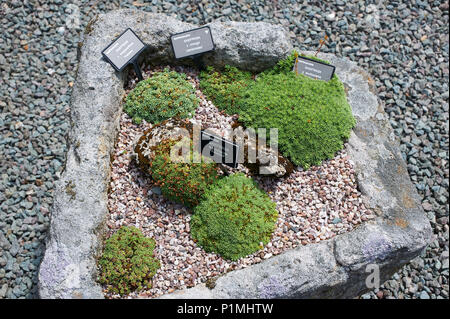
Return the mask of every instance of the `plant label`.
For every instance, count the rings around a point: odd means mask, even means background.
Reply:
[[[202,155],[212,159],[214,162],[224,164],[234,168],[236,168],[238,164],[238,158],[239,147],[238,145],[219,136],[205,132],[206,131],[201,131],[200,137],[201,141],[201,153]]]
[[[135,70],[137,65],[135,62],[138,56],[146,47],[146,46],[139,38],[132,29],[128,28],[109,45],[102,52],[103,57],[113,66],[116,71],[122,71],[127,65],[131,63],[135,64]],[[140,70],[136,70],[138,74],[139,77]]]
[[[321,80],[328,81],[333,77],[335,70],[335,66],[331,65],[311,59],[299,56],[298,56],[295,62],[293,70],[296,74],[300,73],[312,78]]]
[[[209,26],[206,26],[184,32],[175,34],[171,36],[171,42],[173,51],[176,59],[179,59],[204,53],[208,52],[213,51],[215,47],[212,36]]]

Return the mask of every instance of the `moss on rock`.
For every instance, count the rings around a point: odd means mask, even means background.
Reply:
[[[150,165],[151,169],[152,178],[161,189],[162,194],[169,199],[179,202],[189,207],[193,207],[198,204],[207,188],[219,179],[217,164],[204,158],[199,154],[193,151],[192,143],[188,138],[180,139],[174,140],[164,140],[155,148]],[[182,150],[183,146],[188,154],[172,154],[174,149]],[[187,162],[176,161],[173,157],[179,157]]]

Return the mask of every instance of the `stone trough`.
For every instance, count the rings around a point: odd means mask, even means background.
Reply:
[[[245,269],[232,271],[220,277],[207,287],[203,284],[162,296],[162,298],[352,298],[367,290],[368,265],[379,267],[380,281],[385,281],[404,264],[421,253],[431,239],[432,233],[430,225],[421,207],[421,200],[410,180],[397,140],[375,91],[374,82],[367,73],[351,61],[328,54],[319,54],[320,58],[330,61],[336,68],[336,73],[344,84],[357,123],[348,142],[348,153],[354,165],[359,189],[366,205],[376,212],[377,217],[352,231],[318,243],[295,248]],[[71,100],[71,128],[68,140],[68,152],[64,170],[55,190],[51,224],[44,257],[39,270],[39,292],[41,298],[103,298],[102,287],[96,282],[97,272],[96,260],[101,252],[108,214],[107,196],[110,179],[110,165],[120,118],[126,73],[118,74],[101,58],[101,51],[126,28],[131,27],[148,46],[141,58],[156,64],[175,64],[169,40],[170,35],[191,29],[196,26],[181,22],[167,16],[130,10],[119,10],[97,17],[87,26],[79,53],[79,66]],[[263,23],[209,23],[217,50],[202,57],[206,65],[220,66],[228,64],[247,70],[260,71],[272,66],[294,49],[285,30],[279,26]]]

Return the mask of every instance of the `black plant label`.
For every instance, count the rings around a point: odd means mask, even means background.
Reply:
[[[296,59],[293,70],[297,74],[303,74],[311,78],[320,80],[329,81],[333,77],[335,70],[335,66],[318,61],[304,57],[298,56]]]
[[[179,59],[191,56],[196,56],[208,52],[213,51],[215,47],[212,36],[210,28],[207,26],[171,35],[171,42],[173,51],[176,59]]]
[[[116,71],[121,71],[129,64],[134,62],[139,55],[146,47],[145,43],[141,41],[132,29],[128,28],[110,44],[105,48],[102,52],[103,57],[113,66]]]
[[[201,132],[200,136],[201,142],[201,153],[202,155],[212,159],[214,162],[224,164],[234,168],[236,168],[238,164],[239,152],[239,145],[227,140],[222,137],[202,131]]]

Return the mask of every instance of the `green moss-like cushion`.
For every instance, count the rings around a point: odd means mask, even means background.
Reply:
[[[259,189],[254,181],[243,174],[239,173],[220,180],[205,192],[204,198],[194,210],[194,214],[191,220],[191,235],[206,252],[215,252],[227,259],[235,260],[255,252],[268,243],[275,226],[278,214],[275,205],[263,191]]]
[[[205,162],[201,155],[193,152],[191,141],[187,140],[163,140],[156,148],[151,163],[151,175],[156,184],[160,186],[162,194],[166,197],[170,199],[183,204],[189,207],[192,207],[198,204],[206,188],[207,188],[221,177],[218,175],[217,164],[211,161]],[[189,161],[193,161],[196,157],[196,162],[191,162],[185,163],[173,161],[171,157],[171,149],[175,144],[180,145],[185,142],[185,146],[190,147],[189,159]]]
[[[297,75],[292,72],[260,76],[257,79],[243,102],[240,120],[248,127],[259,128],[279,128],[279,148],[283,155],[289,157],[293,163],[307,168],[311,165],[319,165],[322,160],[332,158],[336,152],[342,149],[344,140],[348,139],[352,128],[355,123],[351,110],[347,102],[343,85],[335,75],[329,82],[309,78],[301,74]]]
[[[230,114],[235,114],[241,111],[239,108],[243,97],[246,93],[249,85],[253,82],[251,73],[249,72],[241,71],[234,67],[227,65],[222,73],[209,66],[206,70],[201,72],[200,88],[204,94],[208,96],[214,103],[218,107]]]
[[[342,148],[345,140],[349,138],[351,130],[356,123],[347,100],[343,84],[335,74],[329,82],[309,78],[301,74],[297,75],[292,71],[293,64],[295,57],[292,55],[286,59],[281,61],[273,68],[265,71],[257,76],[255,81],[246,82],[245,92],[240,91],[232,109],[219,102],[227,100],[222,96],[226,90],[213,90],[219,87],[220,79],[224,77],[223,86],[228,82],[227,69],[214,78],[214,85],[203,83],[202,86],[210,88],[206,92],[219,108],[238,113],[242,122],[248,127],[256,128],[278,128],[279,134],[279,148],[283,155],[289,157],[294,164],[308,168],[312,165],[319,165],[323,160],[331,158]],[[201,74],[203,82],[211,82],[211,78],[205,72]],[[214,73],[210,69],[209,74]],[[239,72],[234,69],[234,73]]]
[[[124,108],[125,112],[138,124],[144,119],[148,122],[153,123],[157,123],[175,116],[182,118],[186,118],[191,116],[199,104],[199,100],[195,95],[195,90],[190,82],[186,81],[186,75],[165,69],[163,72],[156,72],[153,76],[138,83],[136,87],[130,92],[126,98]]]
[[[100,269],[99,283],[106,285],[108,291],[120,294],[127,294],[135,290],[139,290],[145,288],[151,288],[151,278],[153,277],[160,265],[159,261],[154,257],[153,252],[155,248],[155,240],[145,237],[140,230],[134,227],[122,227],[106,241],[103,253],[98,262]]]

